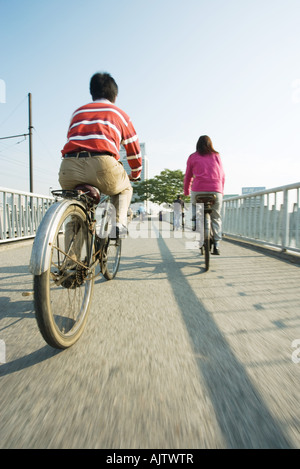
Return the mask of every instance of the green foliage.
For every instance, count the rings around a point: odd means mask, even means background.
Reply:
[[[148,200],[160,204],[165,203],[172,204],[179,194],[183,196],[183,187],[184,173],[180,170],[174,170],[164,169],[160,174],[151,179],[134,184],[134,201],[141,201]]]

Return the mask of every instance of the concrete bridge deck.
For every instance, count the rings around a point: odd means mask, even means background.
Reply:
[[[123,242],[123,253],[118,277],[110,283],[98,277],[87,328],[79,342],[67,351],[59,352],[46,345],[38,330],[34,316],[32,296],[25,297],[21,294],[32,290],[32,278],[28,270],[32,242],[0,247],[0,339],[5,346],[5,363],[0,364],[0,448],[194,449],[213,448],[300,448],[300,411],[299,400],[300,378],[300,265],[224,240],[220,256],[212,256],[210,272],[204,272],[203,261],[196,250],[186,248],[191,239],[169,231],[169,225],[163,222],[161,232],[157,222],[138,224],[134,220],[131,227],[132,236]]]

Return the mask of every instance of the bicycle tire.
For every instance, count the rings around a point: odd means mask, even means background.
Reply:
[[[121,253],[122,241],[120,238],[116,239],[112,239],[108,238],[106,243],[103,249],[102,255],[105,256],[103,276],[108,280],[112,280],[116,275],[118,271],[120,263]]]
[[[41,333],[45,341],[54,348],[63,349],[70,347],[79,339],[84,330],[91,304],[94,280],[94,270],[89,272],[84,266],[88,267],[91,236],[88,230],[86,215],[82,208],[71,204],[62,214],[52,239],[52,248],[48,268],[43,274],[34,276],[34,303],[36,320]],[[70,254],[71,259],[64,254]]]
[[[210,262],[210,255],[211,245],[210,241],[211,225],[210,213],[205,213],[204,220],[204,244],[205,264],[205,270],[207,271],[209,270]]]
[[[210,243],[208,239],[207,238],[204,242],[204,246],[205,260],[205,270],[207,271],[209,270],[210,262]]]

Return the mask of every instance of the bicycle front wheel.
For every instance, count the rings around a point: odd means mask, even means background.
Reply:
[[[122,240],[120,238],[116,239],[108,239],[103,249],[104,263],[104,268],[103,273],[104,277],[108,280],[112,280],[116,275],[119,268],[121,253]]]
[[[57,229],[53,238],[49,267],[43,274],[34,276],[34,302],[36,319],[43,338],[50,346],[61,349],[67,348],[74,344],[80,337],[85,327],[91,302],[94,282],[94,270],[89,269],[89,264],[95,247],[91,245],[92,237],[89,232],[85,213],[81,208],[75,205],[71,205],[66,209],[57,225]]]

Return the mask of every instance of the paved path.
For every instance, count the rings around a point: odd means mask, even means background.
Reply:
[[[147,221],[140,226],[133,222],[131,229],[132,236],[124,242],[122,261],[118,277],[112,281],[97,280],[91,313],[85,333],[77,344],[66,351],[58,352],[44,343],[35,322],[32,299],[21,294],[32,289],[32,279],[28,271],[31,243],[0,248],[0,353],[5,342],[5,362],[0,367],[0,448],[95,448],[118,449],[279,448],[300,448],[300,408],[299,404],[300,374],[300,275],[299,266],[226,241],[222,243],[222,256],[212,258],[210,272],[204,272],[203,261],[196,250],[191,249],[191,233],[169,233],[166,223],[159,235],[157,222],[149,231]],[[297,338],[299,351],[291,345]]]

